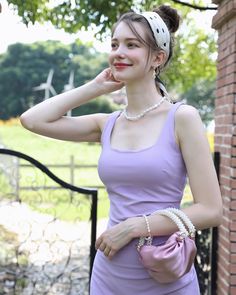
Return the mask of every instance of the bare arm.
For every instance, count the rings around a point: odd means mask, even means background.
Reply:
[[[81,141],[99,141],[102,127],[107,117],[107,114],[97,114],[74,117],[65,117],[64,115],[70,110],[76,107],[78,107],[99,96],[116,90],[121,88],[123,84],[117,81],[115,81],[111,73],[110,69],[106,69],[90,82],[82,86],[58,95],[44,101],[33,107],[21,115],[20,119],[23,126],[33,132],[46,136],[62,140]]]
[[[190,187],[193,195],[194,204],[183,210],[190,218],[197,229],[202,229],[217,226],[221,223],[222,217],[222,200],[216,173],[214,165],[203,125],[199,115],[195,108],[188,106],[181,106],[176,113],[176,134],[185,163],[189,180]],[[153,235],[164,235],[169,234],[176,230],[176,226],[165,217],[157,216],[149,217],[149,218]],[[139,236],[140,232],[136,235]],[[145,230],[141,234],[145,233]]]
[[[181,106],[176,113],[176,134],[186,166],[189,179],[190,185],[194,200],[194,204],[183,210],[189,217],[197,229],[202,229],[220,225],[222,218],[222,203],[220,191],[216,174],[212,158],[202,122],[198,113],[193,107],[187,106]],[[101,235],[97,241],[97,247],[101,250],[111,249],[107,258],[112,258],[116,252],[134,238],[148,235],[145,221],[143,217],[132,217],[106,231]],[[152,235],[155,236],[169,235],[177,230],[176,226],[171,220],[166,217],[158,215],[153,215],[148,217]]]

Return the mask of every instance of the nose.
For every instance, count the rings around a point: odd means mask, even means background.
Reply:
[[[117,48],[114,53],[116,57],[121,59],[124,58],[125,58],[125,49],[123,45],[122,47],[121,43]]]

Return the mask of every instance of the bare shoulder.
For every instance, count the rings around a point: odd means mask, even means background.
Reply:
[[[197,121],[201,120],[198,110],[194,107],[189,105],[182,105],[180,106],[179,106],[176,112],[175,119],[177,124],[185,124],[186,122],[193,121]]]
[[[198,111],[195,107],[188,105],[181,105],[177,110],[175,116],[176,135],[178,139],[178,141],[182,141],[186,138],[192,137],[193,135],[202,134],[205,132],[203,123],[201,119],[200,115]]]
[[[176,111],[175,117],[176,127],[177,129],[182,128],[186,129],[191,128],[196,125],[201,126],[203,125],[201,118],[198,111],[195,107],[188,105],[181,105]]]

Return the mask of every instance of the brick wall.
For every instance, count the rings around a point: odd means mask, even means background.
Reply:
[[[215,150],[221,152],[220,181],[223,200],[224,212],[223,222],[219,229],[218,254],[218,270],[217,295],[236,295],[236,0],[215,0],[214,3],[218,5],[218,10],[213,19],[212,27],[218,30],[218,58],[217,67],[218,71],[215,108]]]

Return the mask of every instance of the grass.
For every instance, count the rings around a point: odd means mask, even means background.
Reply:
[[[71,155],[73,155],[75,164],[81,165],[88,164],[93,165],[97,165],[101,149],[99,144],[75,143],[56,140],[34,134],[22,128],[18,121],[15,120],[5,124],[0,124],[0,140],[6,147],[26,154],[34,158],[47,166],[51,164],[69,164]],[[21,192],[21,198],[35,209],[42,212],[59,216],[61,219],[74,221],[79,216],[80,219],[87,219],[88,215],[89,201],[87,200],[86,206],[82,206],[87,208],[86,212],[76,203],[70,202],[70,193],[66,190],[55,190],[54,192],[45,190],[46,191],[39,191]],[[34,186],[40,185],[55,186],[55,182],[51,180],[37,169],[33,168],[21,168],[20,181],[20,185],[24,186],[30,183]],[[82,187],[90,186],[95,187],[103,185],[98,175],[96,167],[93,169],[76,169],[74,176],[74,185]],[[104,189],[99,189],[98,218],[107,217],[109,204],[106,193]],[[71,183],[70,172],[68,168],[49,168],[52,172],[65,181]],[[2,191],[9,191],[9,186],[2,184]],[[0,182],[4,182],[3,174],[0,178]],[[80,195],[83,205],[85,205],[83,198]],[[22,160],[20,162],[26,164],[26,161]],[[73,194],[74,198],[76,198],[76,194]]]
[[[11,149],[22,152],[34,158],[47,166],[51,164],[68,164],[70,161],[70,156],[73,155],[75,163],[83,165],[86,164],[97,165],[101,149],[99,144],[92,144],[67,142],[51,139],[34,134],[22,128],[17,120],[12,120],[6,124],[0,123],[0,140],[6,146]],[[74,194],[71,202],[71,194],[66,190],[57,190],[53,191],[47,190],[41,190],[37,191],[33,189],[33,191],[25,191],[21,192],[21,197],[22,201],[27,202],[34,209],[40,212],[52,214],[63,220],[72,221],[79,219],[85,220],[89,218],[89,210],[90,202],[88,198]],[[31,183],[33,187],[40,185],[55,186],[55,182],[46,177],[38,169],[32,168],[21,168],[20,185],[24,186]],[[74,181],[74,185],[83,187],[90,186],[96,187],[102,185],[97,172],[96,168],[83,169],[75,170]],[[109,203],[105,189],[99,189],[98,218],[108,217]],[[68,168],[50,168],[51,171],[64,180],[71,183],[70,172]],[[192,202],[192,195],[189,186],[186,186],[183,202],[184,207]],[[0,184],[5,192],[9,191],[6,181],[0,174]],[[80,196],[81,204],[77,203]]]
[[[19,124],[11,125],[5,125],[0,126],[0,140],[9,148],[25,153],[30,156],[38,160],[44,164],[68,163],[70,159],[70,155],[73,155],[76,163],[85,164],[96,164],[98,160],[100,151],[100,146],[97,144],[77,143],[61,141],[52,139],[34,134],[22,128]]]

